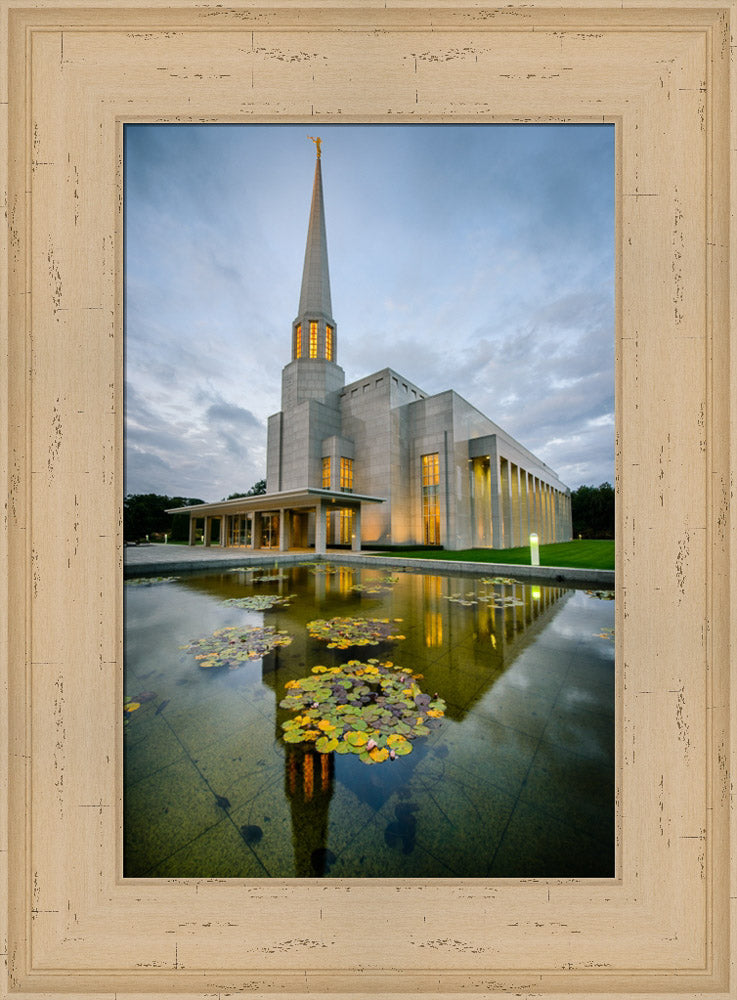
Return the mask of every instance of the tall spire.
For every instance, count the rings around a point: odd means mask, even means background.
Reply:
[[[331,302],[321,168],[321,139],[311,137],[316,146],[316,162],[310,215],[299,304],[299,318],[306,319],[309,315],[331,319]]]

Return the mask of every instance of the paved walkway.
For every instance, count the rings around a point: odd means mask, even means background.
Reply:
[[[430,573],[445,573],[451,575],[501,575],[529,581],[567,583],[613,589],[615,581],[614,571],[560,567],[545,567],[418,558],[404,558],[367,552],[355,553],[344,550],[334,550],[323,556],[316,556],[313,549],[292,551],[236,549],[230,548],[155,544],[126,547],[124,551],[124,576],[131,576],[213,568],[224,566],[290,564],[311,561],[339,562],[382,568],[410,569]]]

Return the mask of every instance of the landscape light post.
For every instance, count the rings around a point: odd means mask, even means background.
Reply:
[[[531,557],[531,565],[536,566],[540,566],[539,553],[539,542],[537,533],[531,533],[529,537]]]

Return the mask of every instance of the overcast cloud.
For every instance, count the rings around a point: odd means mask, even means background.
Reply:
[[[290,360],[291,324],[297,311],[314,167],[314,148],[306,133],[320,134],[333,311],[337,326],[338,358],[349,382],[389,365],[430,393],[453,388],[550,465],[570,487],[614,481],[614,131],[612,126],[233,126],[135,125],[126,127],[126,493],[154,492],[213,500],[244,490],[265,476],[267,416],[279,410],[281,368]]]

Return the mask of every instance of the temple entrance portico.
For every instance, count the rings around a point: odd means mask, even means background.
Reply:
[[[289,491],[174,509],[170,513],[188,513],[190,518],[189,545],[196,545],[246,548],[253,551],[268,550],[284,551],[314,548],[315,554],[324,554],[330,544],[350,545],[353,551],[361,551],[361,510],[365,503],[384,503],[384,498],[315,488]]]

